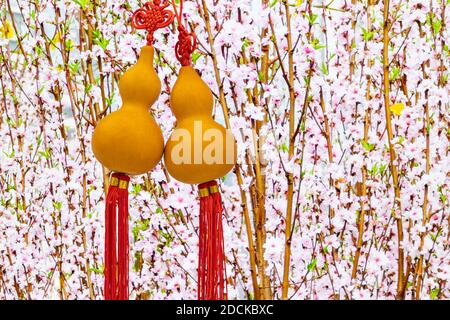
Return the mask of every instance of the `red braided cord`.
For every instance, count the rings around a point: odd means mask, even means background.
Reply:
[[[153,35],[156,30],[167,26],[173,22],[175,14],[169,10],[165,10],[169,5],[169,0],[153,0],[152,2],[148,2],[144,4],[143,8],[139,8],[133,13],[132,20],[132,26],[137,29],[144,29],[148,31],[147,38],[147,45],[152,45],[154,40]]]
[[[197,42],[194,32],[189,33],[181,24],[178,27],[179,34],[178,35],[178,41],[175,47],[175,53],[178,60],[182,66],[187,66],[191,65],[191,56],[196,48]]]
[[[197,40],[195,34],[192,32],[189,33],[183,25],[182,22],[183,0],[180,0],[180,9],[178,13],[174,2],[172,2],[173,7],[178,23],[178,41],[175,47],[175,52],[177,59],[181,64],[183,66],[187,66],[191,65],[191,56],[196,48],[197,44]]]

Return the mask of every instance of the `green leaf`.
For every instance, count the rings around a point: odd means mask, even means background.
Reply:
[[[160,230],[160,234],[165,240],[165,244],[164,244],[166,247],[170,247],[172,240],[173,242],[174,237],[168,232],[166,232],[162,230]]]
[[[100,38],[102,39],[100,39],[96,41],[93,41],[97,43],[103,50],[107,50],[106,49],[110,41],[110,39]]]
[[[441,233],[441,230],[438,230],[438,232],[436,234],[430,233],[430,236],[435,243],[437,239],[440,235]]]
[[[313,25],[315,22],[318,16],[318,15],[313,13],[310,15],[306,13],[304,14],[308,21],[310,25]]]
[[[323,266],[321,272],[322,270],[321,274],[322,274],[328,270],[329,266],[327,262],[325,262]]]
[[[311,271],[316,266],[317,260],[315,257],[308,265],[307,268],[308,271]]]
[[[367,42],[373,39],[374,35],[374,31],[369,31],[364,28],[362,28],[363,36],[364,40]]]
[[[85,88],[85,93],[88,94],[89,94],[89,93],[91,90],[93,86],[92,82],[91,84],[90,82]]]
[[[273,0],[269,5],[270,9],[271,8],[277,4],[278,0]]]
[[[102,265],[98,268],[93,267],[89,268],[89,271],[94,272],[94,273],[103,275],[104,271],[104,266]]]
[[[264,75],[262,71],[259,71],[258,74],[258,79],[261,83],[263,80]]]
[[[382,176],[386,170],[387,166],[386,164],[381,164],[383,165],[380,165],[379,170],[379,172]]]
[[[397,79],[400,74],[400,68],[396,66],[395,66],[393,67],[392,67],[390,75],[390,80],[392,81]]]
[[[250,44],[248,40],[249,39],[244,38],[243,41],[242,49],[245,50]]]
[[[194,51],[192,54],[192,63],[195,64],[198,59],[202,56],[198,51]]]
[[[49,159],[51,155],[51,150],[48,148],[43,151],[40,151],[38,152],[39,154],[40,155],[46,159]]]
[[[441,28],[442,24],[441,20],[436,18],[436,16],[433,20],[433,25],[432,23],[433,29],[433,31],[436,36],[439,32]]]
[[[305,85],[308,86],[310,81],[310,78],[305,76],[304,77]]]
[[[82,9],[86,8],[87,6],[90,2],[90,0],[74,0],[72,1],[79,5]]]
[[[441,202],[445,204],[447,200],[447,197],[442,193],[440,193],[440,198]]]
[[[73,47],[73,41],[71,39],[67,39],[65,42],[65,46],[69,52]]]
[[[436,299],[438,296],[440,292],[440,289],[439,288],[435,288],[431,290],[430,296],[432,300],[436,300]]]
[[[303,121],[300,126],[300,128],[301,132],[305,132],[306,129],[305,122]]]
[[[373,176],[375,176],[376,175],[378,171],[378,166],[376,162],[373,167],[370,169],[369,168],[369,173]]]
[[[449,76],[449,75],[450,74],[446,73],[442,75],[443,84],[447,84]]]
[[[131,193],[136,196],[141,192],[142,188],[143,187],[139,184],[134,184],[136,185],[133,185]]]
[[[53,202],[53,206],[55,210],[60,211],[62,207],[62,202]]]
[[[41,95],[42,93],[42,91],[43,93],[46,88],[43,86],[39,88],[38,91],[38,95]]]
[[[319,50],[325,48],[326,48],[326,46],[321,44],[317,44],[313,46],[315,50]]]
[[[76,61],[76,62],[69,63],[68,66],[69,69],[72,74],[78,74],[78,73],[80,70],[80,61]]]
[[[324,75],[328,75],[328,71],[327,66],[325,62],[322,62],[321,66],[321,70]]]
[[[147,220],[140,220],[142,221],[137,221],[135,225],[133,226],[132,231],[133,236],[135,240],[139,238],[141,230],[142,231],[144,231],[148,229],[149,225],[149,221]]]
[[[38,44],[37,44],[35,48],[36,48],[36,52],[38,56],[42,55],[43,51],[42,47]]]
[[[15,127],[15,121],[12,119],[8,117],[6,120],[6,122],[9,126],[14,127]]]
[[[366,140],[361,140],[361,143],[365,150],[369,152],[373,150],[375,148],[375,144],[371,144],[365,141]]]
[[[108,107],[111,106],[114,99],[114,96],[110,97],[105,98],[106,104]]]
[[[326,48],[326,46],[321,44],[319,39],[315,38],[312,41],[311,45],[312,45],[315,50],[319,50],[323,48]]]
[[[107,47],[110,42],[111,39],[105,39],[102,34],[100,30],[94,30],[92,34],[93,34],[93,42],[98,45],[104,50],[106,50]]]
[[[138,271],[141,270],[142,264],[142,253],[141,251],[137,251],[136,253],[135,251],[135,260],[133,265],[133,269],[134,271]]]

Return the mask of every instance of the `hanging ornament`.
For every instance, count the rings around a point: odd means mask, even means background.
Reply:
[[[165,9],[168,5],[168,1],[153,0],[133,14],[132,23],[136,29],[144,29],[148,30],[147,45],[142,48],[137,63],[122,75],[119,82],[119,92],[123,102],[121,108],[109,114],[98,123],[94,131],[92,139],[92,148],[95,156],[102,165],[112,171],[109,182],[105,208],[105,239],[104,296],[106,300],[127,300],[129,296],[129,265],[128,210],[128,188],[129,176],[143,174],[151,170],[162,158],[164,147],[164,140],[160,129],[150,113],[149,108],[156,100],[160,94],[161,84],[153,66],[154,53],[153,42],[153,33],[159,28],[165,27],[172,22],[174,17],[173,13]]]
[[[170,97],[170,106],[177,120],[177,124],[166,145],[164,153],[165,166],[172,177],[182,182],[190,184],[198,184],[200,202],[199,225],[198,295],[198,300],[220,300],[226,298],[226,276],[222,222],[222,201],[218,185],[215,180],[224,176],[232,169],[236,161],[236,143],[232,134],[213,119],[213,97],[210,89],[191,65],[191,56],[196,47],[196,38],[194,34],[187,31],[182,24],[182,11],[183,1],[180,0],[179,15],[173,3],[175,14],[178,21],[178,41],[175,48],[176,56],[182,66]]]

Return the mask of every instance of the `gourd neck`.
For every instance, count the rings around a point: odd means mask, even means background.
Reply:
[[[180,69],[179,74],[179,78],[183,76],[190,76],[195,78],[199,78],[201,79],[196,70],[190,65],[186,66],[182,66]]]
[[[159,95],[161,87],[160,81],[153,66],[153,58],[154,50],[152,46],[144,46],[142,49],[137,63],[125,72],[120,79],[119,84],[119,90],[122,100],[123,105],[139,106],[148,109],[156,100]]]
[[[144,103],[141,103],[137,101],[133,101],[131,102],[127,102],[123,103],[121,108],[124,110],[136,110],[149,111],[151,106]]]
[[[147,45],[147,46],[142,47],[137,63],[146,63],[144,64],[151,66],[153,69],[154,61],[154,47],[152,46]]]
[[[201,116],[202,117],[211,117],[213,105],[213,97],[210,89],[197,72],[192,66],[183,66],[180,70],[178,78],[174,86],[170,99],[170,106],[176,118],[180,121],[189,118]]]

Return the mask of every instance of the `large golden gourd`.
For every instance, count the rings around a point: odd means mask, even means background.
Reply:
[[[144,46],[137,63],[123,74],[119,83],[119,89],[122,100],[122,108],[108,115],[98,123],[93,134],[92,146],[95,157],[106,167],[112,171],[134,175],[145,173],[152,169],[161,160],[164,149],[164,143],[162,133],[149,111],[149,107],[155,102],[160,93],[161,83],[153,67],[154,50],[152,46]]]
[[[179,76],[174,86],[170,99],[170,106],[177,120],[177,125],[167,143],[164,152],[164,162],[169,173],[176,179],[184,183],[197,184],[210,181],[224,176],[232,169],[236,161],[236,143],[232,133],[216,122],[212,117],[213,105],[213,97],[209,88],[191,66],[183,66],[180,70]]]

